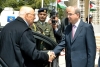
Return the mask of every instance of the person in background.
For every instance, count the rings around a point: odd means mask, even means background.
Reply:
[[[61,22],[59,18],[57,10],[56,12],[54,8],[52,11],[51,9],[50,16],[50,20],[48,22],[50,24],[52,24],[52,21],[51,20],[53,19],[58,23],[56,24],[61,25]]]
[[[36,32],[40,33],[50,38],[51,39],[56,42],[56,40],[54,36],[53,29],[52,26],[46,22],[45,22],[47,17],[48,9],[47,8],[41,8],[38,10],[38,18],[40,19],[37,22],[34,22],[36,26]],[[50,46],[47,45],[48,44],[42,41],[38,41],[38,44],[40,44],[42,46],[39,48],[39,50],[47,50],[47,49],[50,49]],[[49,67],[49,65],[46,66],[46,67]],[[53,64],[54,66],[56,66],[55,64]],[[54,63],[54,62],[53,63]],[[51,64],[52,65],[52,64]]]
[[[64,33],[65,30],[68,24],[69,24],[67,16],[66,18],[62,19],[61,26],[62,33]]]
[[[68,20],[67,13],[66,16],[63,20],[62,18],[61,24],[61,28],[63,35],[64,33],[64,32],[68,24],[69,25],[70,24]],[[70,11],[70,8],[68,6],[66,9],[66,14],[69,9]]]
[[[93,17],[90,13],[89,15],[86,19],[86,23],[91,24],[92,24]],[[89,17],[89,22],[88,20]]]
[[[50,20],[48,21],[49,25],[50,23],[53,29],[54,36],[56,40],[57,44],[58,43],[61,41],[62,37],[61,24],[60,20],[58,16],[58,12],[57,12],[53,9],[50,13]]]
[[[44,67],[44,65],[42,64],[49,62],[47,61],[51,62],[53,62],[49,60],[52,59],[54,56],[55,58],[55,55],[51,55],[50,52],[46,53],[40,51],[36,49],[36,41],[34,37],[31,29],[30,28],[31,24],[32,25],[35,18],[35,14],[34,10],[30,7],[26,6],[22,6],[20,9],[19,13],[19,17],[18,17],[13,21],[7,24],[2,30],[0,34],[0,66],[3,67]],[[39,63],[41,64],[38,64]]]
[[[38,10],[38,14],[39,20],[36,22],[34,22],[36,26],[36,32],[38,32],[44,35],[49,37],[53,40],[55,41],[53,30],[51,26],[51,25],[46,22],[45,22],[47,15],[47,10],[48,12],[47,8],[41,8]],[[31,29],[34,30],[33,26],[34,27],[32,24]]]
[[[95,65],[96,48],[96,45],[94,33],[92,25],[87,23],[83,22],[80,17],[80,9],[78,7],[74,6],[68,6],[70,7],[67,7],[71,9],[67,11],[68,19],[70,23],[66,28],[65,30],[65,34],[64,34],[65,36],[63,37],[61,42],[55,47],[53,51],[55,54],[55,55],[59,55],[60,53],[63,49],[64,47],[65,49],[65,53],[66,67],[94,67]]]
[[[31,29],[36,32],[44,35],[45,36],[49,37],[50,39],[56,42],[56,40],[55,40],[52,26],[46,22],[45,21],[47,16],[47,12],[48,12],[47,8],[40,8],[38,11],[38,16],[39,20],[36,22],[33,23],[35,24],[31,26]],[[50,49],[50,46],[47,45],[47,43],[40,40],[38,40],[37,43],[40,44],[41,47],[38,47],[40,51],[41,50],[45,50]]]

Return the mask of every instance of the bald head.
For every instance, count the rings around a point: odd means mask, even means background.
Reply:
[[[67,16],[69,21],[73,24],[75,24],[80,18],[80,9],[78,7],[74,6],[68,6],[66,9]]]
[[[19,17],[20,17],[27,22],[29,26],[33,24],[35,17],[35,13],[32,7],[26,6],[22,6],[20,9],[19,13]]]
[[[75,13],[79,13],[80,15],[80,9],[76,6],[69,6],[66,8],[66,12],[70,11],[71,10],[75,11]]]
[[[68,12],[72,7],[73,6],[69,6],[66,8],[66,12]]]
[[[78,7],[74,6],[68,6],[66,9],[67,14],[69,11],[74,11],[76,15],[78,12],[80,18],[80,9]]]
[[[31,7],[27,6],[23,6],[20,8],[19,15],[19,16],[23,15],[27,13],[30,13],[30,11],[34,11]]]

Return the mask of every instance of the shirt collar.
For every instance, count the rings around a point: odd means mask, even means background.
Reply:
[[[28,22],[25,20],[24,20],[27,25],[29,26]]]
[[[45,22],[38,21],[41,23],[39,24],[45,24]]]
[[[80,22],[80,19],[74,24],[77,28]]]

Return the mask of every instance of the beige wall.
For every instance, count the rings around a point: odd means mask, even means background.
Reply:
[[[85,0],[85,19],[88,15],[88,11],[89,7],[88,8],[89,4],[89,0]]]
[[[79,0],[68,0],[70,1],[65,1],[65,4],[68,6],[77,6],[77,1]]]
[[[79,0],[70,0],[70,5],[75,6],[77,6],[77,1]]]

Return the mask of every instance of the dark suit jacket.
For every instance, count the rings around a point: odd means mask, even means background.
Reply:
[[[49,57],[48,56],[46,53],[41,52],[36,49],[36,43],[35,38],[34,38],[31,30],[22,18],[18,17],[18,18],[11,22],[6,25],[2,30],[0,36],[1,34],[0,39],[0,57],[2,60],[2,61],[0,60],[1,63],[5,62],[5,64],[9,67],[39,67],[39,64],[37,63],[41,63],[43,62],[44,64],[45,60],[47,62]],[[1,65],[3,65],[2,63]],[[5,67],[4,65],[3,67]],[[40,67],[42,67],[41,65]]]
[[[99,55],[98,63],[98,67],[100,67],[100,57]]]
[[[59,25],[58,28],[57,32],[55,29],[53,29],[55,38],[57,43],[60,43],[62,38],[62,34],[61,25]]]
[[[59,54],[59,53],[65,46],[65,53],[66,63],[66,67],[70,67],[71,64],[72,66],[73,67],[94,67],[95,61],[96,49],[96,45],[95,40],[94,33],[92,25],[86,23],[81,20],[74,36],[74,38],[72,41],[71,36],[72,26],[71,24],[66,27],[65,33],[65,37],[63,37],[62,41],[60,42],[62,43],[60,43],[56,46],[54,50],[55,54]]]

